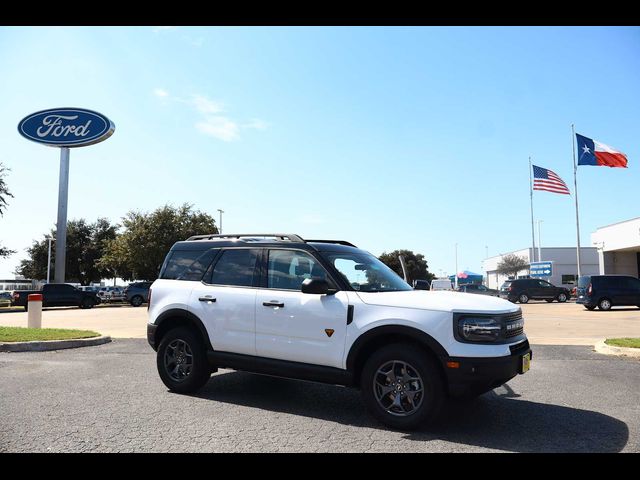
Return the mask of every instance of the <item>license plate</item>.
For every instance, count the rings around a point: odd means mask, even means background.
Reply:
[[[532,354],[528,353],[522,356],[521,368],[521,371],[523,374],[527,372],[530,368],[531,359],[531,355]]]

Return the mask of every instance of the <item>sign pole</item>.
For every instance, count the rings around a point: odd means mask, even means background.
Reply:
[[[535,242],[534,218],[533,207],[533,189],[532,172],[532,168],[531,159],[529,156],[529,165],[530,187],[530,199],[531,221],[532,243],[532,249],[530,262],[531,264],[531,259],[534,263],[536,261],[535,254],[536,247]]]
[[[58,207],[57,221],[56,242],[56,249],[55,270],[54,283],[65,283],[66,249],[67,219],[68,194],[69,172],[69,147],[62,147],[60,150],[60,165],[59,184]]]
[[[572,131],[573,162],[574,172],[574,185],[575,199],[576,221],[576,225],[577,247],[576,251],[577,257],[577,274],[579,278],[581,275],[581,263],[580,240],[579,215],[578,212],[578,201],[577,178],[576,149],[576,140],[574,124],[571,125]]]

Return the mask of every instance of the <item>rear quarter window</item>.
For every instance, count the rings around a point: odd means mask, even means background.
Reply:
[[[209,250],[175,250],[171,252],[165,262],[165,266],[160,275],[160,279],[200,280],[211,261],[217,252],[217,249],[211,249]],[[206,262],[208,257],[208,262],[203,266],[204,262]]]

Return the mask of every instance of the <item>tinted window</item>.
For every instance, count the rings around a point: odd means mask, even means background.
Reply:
[[[219,249],[210,249],[198,257],[177,279],[187,281],[198,281],[202,280],[204,274],[211,262],[219,251]],[[144,284],[139,287],[145,288]],[[145,287],[149,289],[149,284]]]
[[[640,288],[640,283],[637,279],[626,277],[621,277],[621,283],[623,288],[630,289],[636,289]]]
[[[176,279],[186,271],[204,252],[204,250],[174,250],[170,255],[166,263],[166,266],[162,272],[160,278],[165,279]]]
[[[270,250],[268,264],[268,288],[274,288],[296,290],[300,290],[303,281],[308,278],[318,278],[330,281],[324,268],[319,264],[317,260],[305,252],[289,250]]]
[[[211,279],[212,284],[235,286],[253,286],[254,274],[259,251],[246,249],[224,250],[214,266]]]

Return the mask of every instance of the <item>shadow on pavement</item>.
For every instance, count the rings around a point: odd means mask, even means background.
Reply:
[[[620,452],[628,442],[629,432],[625,423],[612,417],[596,412],[569,407],[539,403],[524,400],[508,386],[503,386],[474,400],[466,401],[450,400],[440,420],[435,424],[420,431],[402,433],[405,439],[426,442],[436,440],[513,452]],[[321,419],[348,425],[369,427],[388,430],[366,412],[358,391],[354,389],[232,371],[223,371],[213,376],[195,397],[278,412]]]

